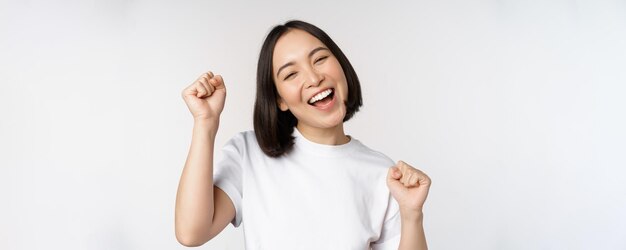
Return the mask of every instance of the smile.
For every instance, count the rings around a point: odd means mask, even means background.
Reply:
[[[334,92],[333,89],[328,89],[326,90],[321,92],[312,97],[308,102],[308,103],[312,105],[313,104],[318,101],[322,100],[327,97],[328,97]]]

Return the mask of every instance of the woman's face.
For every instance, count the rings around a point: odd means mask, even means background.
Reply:
[[[273,76],[279,96],[278,105],[282,111],[290,110],[297,119],[299,128],[303,126],[314,128],[331,128],[341,124],[346,114],[346,103],[348,92],[347,82],[341,66],[336,58],[326,46],[315,37],[304,31],[293,28],[278,39],[273,52]]]

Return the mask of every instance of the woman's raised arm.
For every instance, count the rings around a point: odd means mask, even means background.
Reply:
[[[214,187],[213,180],[214,144],[219,125],[219,118],[224,106],[226,91],[222,77],[211,72],[207,72],[199,77],[193,84],[183,90],[182,96],[194,118],[194,124],[191,145],[180,180],[176,197],[175,218],[175,232],[177,240],[185,246],[200,246],[221,232],[235,216],[235,209],[229,197],[220,189]]]

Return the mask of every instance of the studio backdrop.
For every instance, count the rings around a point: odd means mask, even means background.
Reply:
[[[626,3],[622,1],[569,0],[539,1],[329,1],[20,1],[0,0],[0,200],[0,249],[14,250],[47,249],[81,250],[86,249],[187,249],[175,240],[174,209],[177,186],[190,145],[193,119],[181,96],[182,90],[208,69],[223,76],[228,92],[216,142],[216,158],[221,159],[221,146],[236,133],[252,129],[252,111],[255,95],[256,64],[263,39],[272,26],[294,18],[310,22],[325,30],[349,57],[361,81],[364,105],[346,125],[345,132],[396,161],[403,160],[429,174],[433,182],[424,213],[424,225],[430,249],[591,249],[626,249],[626,159],[626,86]],[[244,249],[242,229],[231,226],[199,249]]]

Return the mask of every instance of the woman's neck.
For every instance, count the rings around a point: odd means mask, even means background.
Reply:
[[[296,127],[301,134],[307,139],[311,141],[319,144],[332,145],[340,145],[348,143],[351,140],[350,137],[346,136],[343,129],[343,123],[331,128],[319,128],[307,126],[298,123]]]

